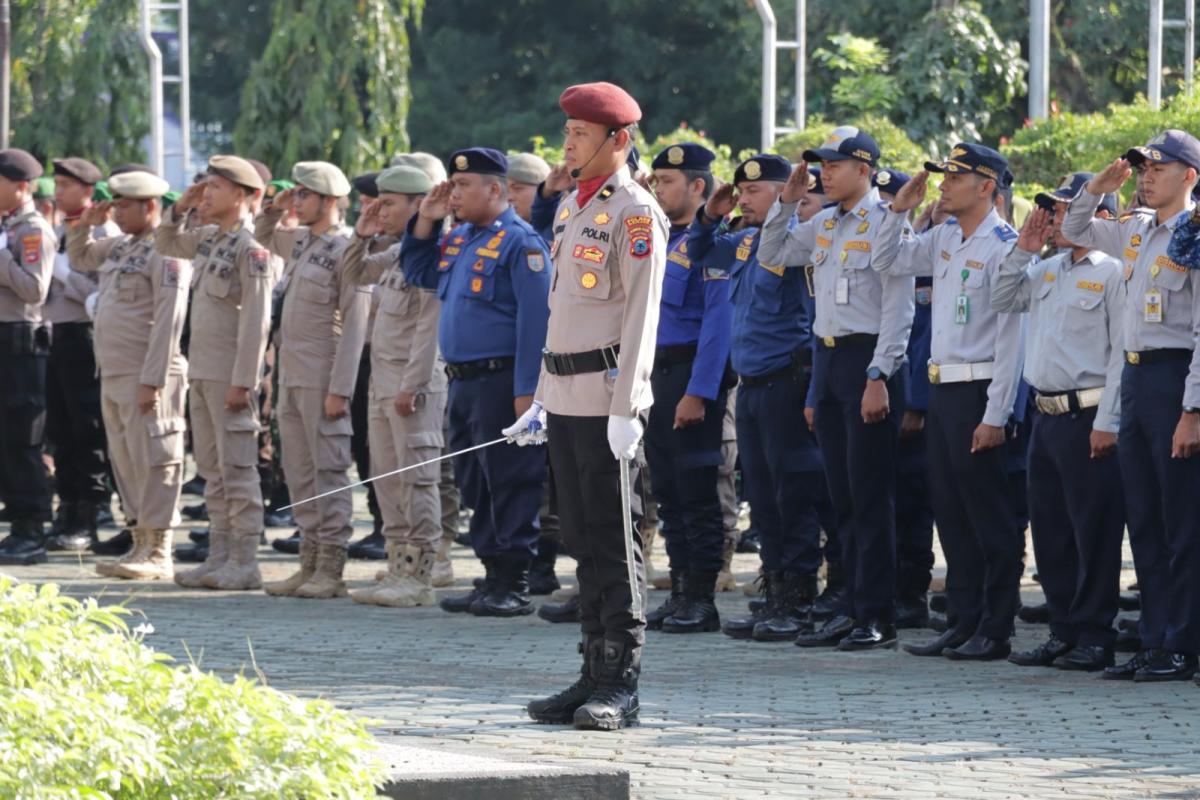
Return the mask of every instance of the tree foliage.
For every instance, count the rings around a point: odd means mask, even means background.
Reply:
[[[123,161],[144,160],[142,141],[149,131],[148,102],[149,69],[137,35],[138,8],[136,2],[112,2],[108,0],[42,0],[38,2],[17,2],[12,9],[12,67],[11,112],[13,145],[27,149],[42,160],[69,155],[84,155],[102,167]]]
[[[241,113],[233,135],[237,152],[266,162],[275,172],[284,172],[299,160],[328,160],[350,173],[376,167],[409,144],[405,123],[409,106],[409,35],[406,23],[419,21],[424,0],[276,0],[272,16],[272,33],[261,59],[253,66],[241,94]]]

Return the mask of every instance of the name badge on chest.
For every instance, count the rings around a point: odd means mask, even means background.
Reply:
[[[837,278],[835,285],[835,303],[839,305],[846,305],[849,301],[849,282],[847,277],[843,276]]]
[[[1145,294],[1144,313],[1144,321],[1147,323],[1163,323],[1162,293],[1158,288],[1148,290]]]

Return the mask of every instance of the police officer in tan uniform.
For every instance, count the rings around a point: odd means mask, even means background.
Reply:
[[[97,564],[97,573],[105,576],[139,580],[172,579],[171,528],[178,524],[177,506],[182,483],[187,362],[178,345],[186,316],[191,267],[188,261],[162,256],[154,250],[154,230],[160,220],[161,198],[170,186],[153,172],[138,170],[112,175],[109,184],[115,200],[93,206],[68,233],[67,250],[73,267],[99,275],[101,283],[95,306],[96,355],[101,381],[101,405],[113,467],[126,491],[122,501],[129,519],[136,519],[133,548],[118,561]],[[98,239],[97,232],[110,211],[122,235]]]
[[[505,432],[521,443],[535,443],[544,417],[563,537],[576,559],[584,658],[580,680],[559,694],[529,703],[529,713],[539,723],[571,723],[582,729],[616,730],[638,720],[637,688],[646,620],[640,603],[645,584],[640,540],[634,535],[631,548],[626,546],[620,483],[620,462],[634,459],[644,427],[639,418],[652,404],[650,383],[666,254],[668,221],[652,196],[632,179],[624,166],[641,109],[623,89],[606,82],[569,87],[559,99],[567,116],[565,158],[579,185],[559,204],[552,255],[556,267],[550,297],[551,312],[542,372],[533,407]]]
[[[0,544],[0,564],[27,565],[46,561],[43,525],[50,517],[50,499],[46,469],[41,456],[45,411],[45,377],[50,334],[42,322],[41,309],[48,293],[57,241],[50,224],[35,210],[32,198],[32,182],[42,174],[42,166],[31,154],[19,149],[0,150],[0,358],[0,402],[3,406],[4,422],[0,427],[0,493],[11,523],[10,535]]]
[[[350,240],[350,232],[340,221],[339,200],[350,194],[350,183],[339,168],[325,162],[298,162],[291,173],[297,188],[284,191],[255,220],[255,238],[287,262],[278,290],[282,297],[279,349],[279,395],[276,401],[284,474],[293,503],[350,485],[348,470],[352,460],[350,407],[371,304],[371,287],[356,286],[344,280],[340,257]],[[324,600],[348,594],[342,576],[352,529],[352,495],[345,491],[295,506],[293,513],[301,534],[299,570],[287,579],[266,585],[267,594]],[[294,209],[300,227],[282,228],[280,221]]]
[[[49,550],[86,551],[96,540],[97,520],[101,507],[109,502],[112,495],[107,485],[108,466],[93,339],[93,326],[85,307],[85,299],[97,289],[97,275],[74,270],[66,250],[66,232],[77,226],[95,197],[108,197],[105,191],[96,192],[103,176],[98,167],[83,158],[73,157],[53,160],[56,204],[64,220],[55,230],[60,246],[54,262],[53,278],[42,314],[51,327],[51,348],[47,363],[47,439],[53,450],[55,470],[55,489],[60,501],[47,545]],[[95,226],[98,237],[117,235],[118,227],[101,218]]]
[[[369,396],[368,427],[373,475],[381,475],[437,457],[443,444],[442,424],[447,400],[447,379],[437,351],[437,328],[441,303],[433,292],[408,283],[400,266],[400,238],[434,182],[418,167],[402,165],[385,169],[376,179],[379,197],[357,222],[354,238],[342,259],[347,282],[376,284],[380,299],[372,336],[372,377]],[[380,583],[351,594],[355,602],[394,607],[429,606],[436,601],[431,579],[442,532],[438,465],[432,464],[375,482],[384,522],[388,567]],[[379,235],[395,238],[395,243],[381,253],[368,254],[369,243]]]
[[[265,345],[269,336],[271,293],[274,274],[269,251],[253,239],[248,212],[252,201],[264,189],[264,182],[252,165],[237,156],[218,155],[210,159],[207,178],[189,188],[168,212],[155,233],[155,249],[163,255],[193,260],[189,382],[189,403],[194,453],[200,474],[206,478],[205,499],[210,519],[210,552],[205,562],[195,569],[175,575],[176,582],[185,587],[230,590],[258,589],[262,584],[256,557],[263,519],[263,502],[257,469],[257,436],[260,424],[255,397],[262,374]],[[185,231],[185,216],[195,208],[209,224]]]

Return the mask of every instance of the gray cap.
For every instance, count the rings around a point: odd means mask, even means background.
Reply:
[[[533,153],[520,153],[510,157],[508,161],[508,170],[507,175],[508,179],[520,183],[535,185],[541,184],[550,173],[552,167],[544,160]]]
[[[447,180],[447,174],[444,166],[440,159],[430,153],[420,152],[398,154],[392,158],[390,166],[406,165],[416,167],[425,173],[434,184],[440,183]]]
[[[115,197],[141,200],[161,198],[170,188],[166,181],[154,174],[147,172],[134,170],[113,175],[107,181],[110,191]]]
[[[264,190],[265,182],[260,174],[248,160],[232,155],[215,155],[208,160],[209,173],[221,176],[243,187],[253,190]]]
[[[376,187],[380,193],[423,194],[433,189],[434,184],[430,177],[422,170],[410,165],[391,166],[379,174],[375,180]]]
[[[351,190],[350,183],[342,171],[336,166],[328,162],[314,161],[296,162],[292,171],[292,178],[295,183],[322,195],[341,198],[348,195]]]

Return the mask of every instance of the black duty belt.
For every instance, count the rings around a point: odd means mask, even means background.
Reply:
[[[694,361],[698,351],[698,346],[695,342],[690,344],[661,346],[656,349],[654,367],[660,367],[685,364],[689,364]]]
[[[550,374],[558,376],[565,376],[601,372],[617,369],[619,349],[619,345],[612,346],[586,352],[567,354],[552,353],[543,349],[543,363]]]
[[[1139,351],[1126,351],[1126,362],[1131,365],[1140,366],[1145,366],[1163,363],[1183,361],[1190,361],[1192,357],[1192,350],[1183,348],[1166,348],[1162,349]]]
[[[851,346],[875,347],[878,341],[878,335],[874,334],[858,333],[837,337],[819,337],[817,340],[820,346],[825,349],[834,349]]]
[[[512,368],[515,364],[515,357],[495,357],[466,362],[446,363],[445,370],[448,377],[453,380],[462,380],[474,378],[484,374],[497,372]]]

